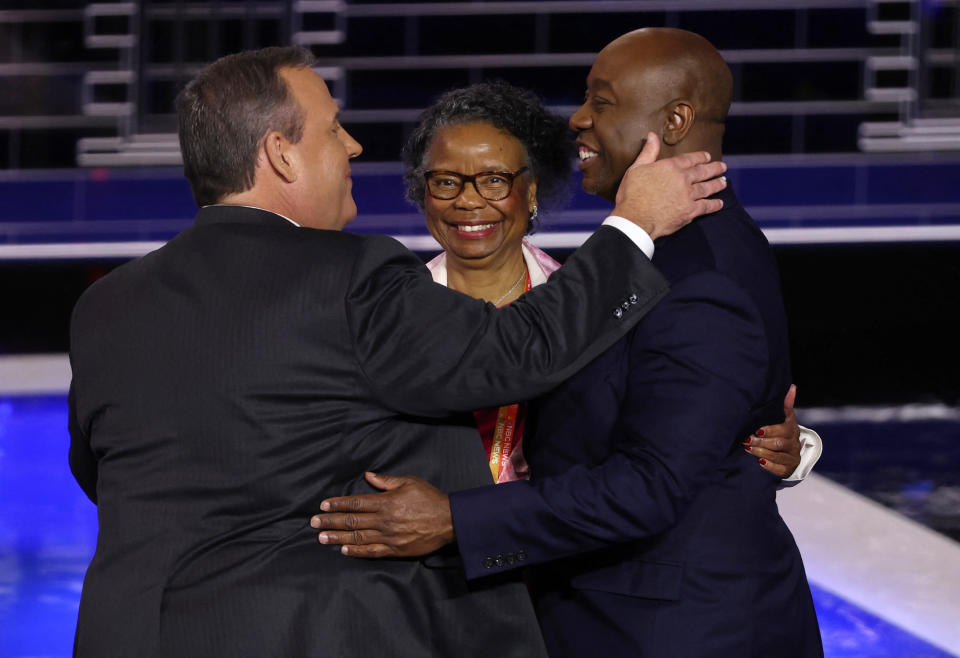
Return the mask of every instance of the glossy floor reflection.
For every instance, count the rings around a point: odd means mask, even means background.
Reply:
[[[94,550],[96,537],[96,511],[74,482],[67,466],[66,396],[0,396],[0,657],[11,658],[70,656],[83,573]],[[829,592],[829,582],[814,585],[814,594],[827,658],[880,657],[947,658],[950,654],[931,646],[908,631],[888,623]]]
[[[95,508],[74,483],[67,463],[66,398],[59,396],[0,398],[0,656],[66,656],[71,654],[74,627],[83,575],[95,548],[97,520]]]
[[[803,421],[816,427],[822,436],[829,436],[829,444],[816,468],[817,472],[955,540],[960,541],[960,419],[955,409],[936,405],[914,405],[905,407],[824,409],[807,411]]]
[[[816,585],[811,586],[826,658],[951,658],[951,654],[930,645],[913,635],[873,615]]]

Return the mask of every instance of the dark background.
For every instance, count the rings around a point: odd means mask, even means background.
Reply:
[[[832,226],[843,220],[817,207],[849,208],[866,203],[855,224],[922,226],[933,221],[960,225],[960,152],[882,153],[888,172],[865,193],[855,190],[862,171],[851,164],[818,165],[832,157],[873,157],[861,152],[860,131],[864,122],[960,119],[960,5],[937,1],[880,3],[800,0],[784,3],[659,2],[581,3],[497,3],[501,9],[486,11],[487,3],[458,3],[452,12],[445,3],[420,3],[416,12],[393,11],[403,3],[346,2],[341,12],[296,12],[294,2],[142,0],[133,13],[89,16],[87,2],[59,0],[5,0],[0,11],[0,245],[168,238],[190,222],[193,209],[163,152],[153,164],[167,167],[160,182],[149,168],[92,165],[78,139],[113,136],[129,141],[142,134],[174,134],[172,103],[176,91],[206,62],[238,49],[289,44],[300,33],[340,30],[345,37],[336,44],[308,43],[324,68],[342,72],[327,78],[343,109],[344,122],[365,147],[362,163],[393,163],[421,108],[448,87],[497,76],[535,89],[556,111],[567,115],[579,102],[592,55],[624,30],[647,26],[674,26],[697,31],[713,41],[729,61],[735,78],[734,106],[727,127],[724,155],[774,158],[752,168],[736,185],[745,204],[797,212],[796,218],[780,220],[754,213],[763,228]],[[905,241],[775,244],[790,321],[794,375],[803,405],[959,403],[957,330],[960,250],[959,241]],[[0,354],[66,351],[69,312],[80,292],[122,260],[89,258],[82,260],[0,260]],[[401,199],[397,167],[358,190],[361,230],[423,234],[422,221]],[[568,215],[544,226],[544,231],[581,230],[603,217],[601,205],[576,196],[572,210],[594,213],[574,227]],[[917,56],[915,70],[875,70],[872,60],[899,55]],[[131,83],[89,84],[89,72],[135,72]],[[913,38],[870,27],[905,20],[918,26]],[[928,168],[900,181],[896,167],[929,156]],[[874,92],[905,87],[915,90],[913,101],[884,100]],[[136,35],[134,47],[102,44],[110,36]],[[130,102],[131,111],[103,111],[90,104]],[[869,213],[893,206],[904,208],[894,219]],[[796,166],[777,168],[778,156]]]

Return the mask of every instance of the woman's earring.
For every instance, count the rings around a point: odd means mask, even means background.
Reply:
[[[534,223],[538,216],[538,206],[534,205],[529,217],[529,221]]]

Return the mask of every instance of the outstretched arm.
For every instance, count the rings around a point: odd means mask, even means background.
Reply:
[[[417,555],[420,548],[434,548],[452,540],[451,520],[470,579],[501,569],[542,562],[612,544],[657,534],[675,524],[692,498],[709,482],[718,464],[740,445],[736,438],[765,379],[763,336],[754,312],[742,312],[744,296],[719,277],[711,276],[673,292],[645,321],[633,343],[640,344],[632,358],[630,392],[623,406],[624,427],[620,430],[617,450],[596,467],[577,466],[561,475],[532,482],[522,481],[458,492],[448,498],[425,483],[411,478],[397,478],[402,485],[379,495],[327,500],[322,509],[337,513],[313,517],[312,526],[321,530],[323,543],[344,544],[346,554],[361,557]],[[432,501],[418,520],[396,514],[414,494]],[[422,532],[430,538],[424,542],[415,538]]]
[[[354,269],[346,310],[354,339],[354,355],[378,399],[396,411],[432,417],[498,405],[543,393],[565,380],[617,340],[666,293],[668,285],[632,240],[625,239],[623,223],[633,230],[643,226],[653,238],[675,231],[700,214],[719,210],[721,200],[705,198],[725,187],[723,163],[709,161],[709,153],[697,152],[656,161],[655,139],[623,178],[616,211],[626,218],[613,227],[603,225],[549,280],[503,310],[432,285],[424,285],[425,270],[411,265],[409,253],[386,256],[391,267],[385,266],[383,251],[361,258]],[[405,359],[395,359],[397,346],[418,345]]]
[[[322,511],[334,513],[316,515],[311,520],[312,528],[321,529],[318,540],[324,544],[344,544],[341,550],[346,555],[369,558],[418,556],[434,551],[455,540],[455,535],[449,497],[445,493],[418,477],[368,473],[364,474],[368,483],[390,495],[366,495],[326,500],[321,507]],[[760,460],[761,466],[780,477],[790,473],[783,486],[792,486],[801,482],[814,466],[821,452],[821,440],[816,432],[797,425],[793,407],[797,388],[792,384],[784,401],[785,423],[761,427],[744,442],[747,450]]]

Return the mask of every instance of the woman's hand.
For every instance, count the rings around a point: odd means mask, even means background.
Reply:
[[[781,478],[785,478],[795,471],[800,463],[800,432],[793,408],[796,394],[796,386],[792,384],[784,400],[785,421],[781,424],[765,426],[758,429],[743,442],[744,448],[757,458],[762,467]]]

